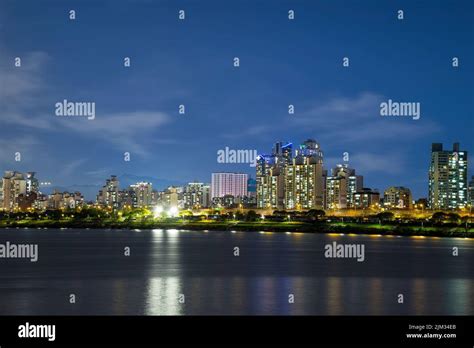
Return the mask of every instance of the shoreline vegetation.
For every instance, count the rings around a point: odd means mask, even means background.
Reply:
[[[338,216],[325,216],[325,212],[321,210],[314,210],[300,213],[292,212],[275,211],[272,215],[258,215],[253,209],[246,212],[231,212],[215,214],[196,215],[181,212],[178,216],[173,217],[162,214],[157,216],[146,209],[135,209],[115,212],[92,209],[84,209],[80,211],[63,211],[53,210],[40,213],[34,212],[0,213],[0,229],[13,229],[28,228],[35,229],[52,228],[91,229],[173,229],[215,231],[283,232],[319,233],[332,234],[367,235],[447,237],[474,238],[474,225],[470,216],[461,216],[455,213],[434,212],[429,218],[400,218],[391,212],[384,212],[364,217]]]

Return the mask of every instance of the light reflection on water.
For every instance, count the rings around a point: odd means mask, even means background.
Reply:
[[[152,278],[148,280],[147,293],[145,305],[145,315],[178,315],[182,314],[183,307],[179,302],[179,294],[182,294],[181,287],[180,278],[176,277],[170,277],[166,278]]]
[[[472,240],[433,238],[396,238],[349,235],[315,235],[298,233],[202,232],[172,230],[112,231],[60,230],[44,231],[0,231],[0,241],[39,243],[40,260],[36,263],[7,260],[0,260],[0,314],[8,315],[51,314],[168,315],[247,315],[309,315],[405,315],[474,315],[474,244]],[[347,243],[365,243],[366,261],[324,259],[324,245],[335,240]],[[68,301],[70,292],[76,295],[78,303],[71,305]],[[131,256],[127,258],[122,255],[124,246],[130,246]],[[452,246],[457,246],[460,252],[458,257],[451,256]],[[233,256],[234,246],[240,247],[240,257]],[[404,294],[404,304],[398,304],[398,294]],[[185,294],[185,303],[179,303],[179,294]],[[289,294],[294,295],[294,303],[289,303]]]

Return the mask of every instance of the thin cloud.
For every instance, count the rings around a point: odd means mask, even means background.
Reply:
[[[270,130],[268,126],[265,126],[261,125],[259,126],[254,126],[232,133],[226,133],[222,135],[223,138],[230,139],[239,139],[243,137],[253,137],[259,135],[261,135]]]
[[[113,113],[101,111],[99,104],[96,110],[97,117],[93,120],[75,117],[56,117],[53,111],[45,112],[40,110],[54,110],[53,106],[44,104],[56,99],[51,98],[51,91],[45,78],[45,71],[47,64],[52,59],[44,52],[36,51],[21,56],[21,67],[14,67],[14,56],[10,54],[5,54],[0,57],[0,122],[6,124],[45,130],[55,132],[72,131],[82,136],[98,138],[104,142],[114,145],[121,151],[128,151],[143,157],[149,156],[150,152],[144,145],[144,136],[149,135],[170,120],[169,116],[163,112],[138,110],[130,112]]]
[[[348,163],[349,167],[356,169],[356,173],[360,175],[376,173],[377,174],[395,174],[404,172],[406,164],[404,159],[399,153],[394,153],[360,152],[356,152],[351,154],[350,155],[350,159]],[[342,157],[325,157],[324,161],[326,169],[330,169],[334,167],[338,164],[343,164]]]
[[[18,125],[25,127],[44,129],[48,129],[52,128],[52,122],[42,113],[37,111],[44,107],[44,96],[47,85],[44,80],[44,68],[50,59],[46,52],[34,51],[21,56],[21,67],[14,67],[15,57],[7,54],[0,56],[0,74],[1,78],[0,93],[0,121],[12,125]]]
[[[422,114],[422,119],[415,121],[409,118],[387,117],[380,117],[380,103],[389,99],[381,94],[365,91],[353,96],[338,96],[305,103],[307,107],[297,107],[297,112],[293,115],[287,115],[285,120],[263,125],[254,126],[222,135],[223,138],[232,139],[246,137],[253,137],[267,133],[288,133],[289,129],[303,129],[317,139],[321,141],[333,143],[335,141],[350,145],[364,144],[368,139],[375,140],[392,140],[401,138],[412,138],[438,131],[439,127],[432,121],[424,118],[429,116]]]
[[[96,107],[96,117],[93,121],[86,118],[70,117],[59,117],[57,118],[61,125],[74,132],[81,134],[81,136],[99,138],[103,141],[112,144],[122,151],[127,151],[145,157],[151,153],[143,144],[144,135],[150,135],[162,126],[170,121],[170,117],[166,114],[162,112],[152,111],[142,111],[101,114]]]
[[[84,159],[77,159],[79,160],[75,160],[63,166],[60,172],[60,176],[68,176],[77,171],[78,168],[86,162],[86,160]]]
[[[297,114],[292,122],[295,127],[305,127],[309,130],[315,131],[318,139],[327,139],[348,144],[365,143],[370,140],[396,140],[402,137],[405,139],[435,132],[439,129],[436,124],[423,118],[417,121],[408,118],[394,117],[380,117],[380,103],[388,98],[372,92],[363,92],[354,97],[335,97],[320,103],[316,103],[301,114]]]

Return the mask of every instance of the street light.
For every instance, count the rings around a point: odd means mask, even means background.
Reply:
[[[170,208],[169,211],[169,215],[172,217],[176,217],[178,214],[178,208],[174,206]]]
[[[163,207],[161,206],[156,206],[154,209],[154,216],[155,218],[160,216],[161,215],[163,211]]]

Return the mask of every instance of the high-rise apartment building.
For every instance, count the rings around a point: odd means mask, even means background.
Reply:
[[[288,209],[299,209],[324,208],[324,200],[325,172],[323,168],[323,155],[318,144],[315,140],[309,139],[302,143],[293,156],[293,147],[292,143],[285,143],[279,142],[275,144],[271,155],[260,155],[257,159],[256,178],[257,186],[256,190],[257,202],[257,207],[261,208]]]
[[[6,171],[2,180],[2,188],[3,208],[8,211],[12,211],[19,208],[18,199],[20,195],[26,196],[27,192],[27,183],[22,173],[14,171]]]
[[[452,151],[447,150],[443,150],[443,146],[440,142],[432,144],[431,161],[429,171],[429,190],[428,201],[430,209],[454,209],[466,207],[468,200],[468,188],[467,181],[468,159],[467,151],[461,151],[459,143],[454,143]]]
[[[323,167],[323,154],[318,143],[314,140],[311,139],[304,141],[296,151],[295,156],[292,160],[291,164],[285,165],[284,180],[284,207],[287,209],[324,209],[324,190],[325,182],[324,177],[325,173]]]
[[[293,157],[293,144],[288,142],[278,142],[274,144],[271,155],[262,154],[257,157],[256,180],[256,203],[258,208],[269,208],[280,209],[284,208],[285,194],[284,188],[285,184],[285,168],[292,163]]]
[[[332,175],[326,177],[326,197],[325,204],[327,209],[341,209],[350,208],[354,206],[353,202],[354,194],[363,188],[363,177],[355,174],[355,170],[350,168],[346,165],[337,165],[337,167],[332,170]]]
[[[130,187],[126,188],[126,189],[119,191],[119,197],[120,207],[129,209],[138,207],[136,192],[135,190]]]
[[[153,188],[151,183],[145,182],[138,182],[138,183],[130,185],[130,190],[134,192],[130,197],[135,201],[133,207],[147,207],[151,206],[152,202],[152,198]]]
[[[184,188],[183,197],[183,204],[185,209],[197,209],[209,206],[207,202],[205,202],[205,198],[209,199],[205,195],[205,187],[204,183],[192,182],[187,184]]]
[[[209,184],[204,184],[202,188],[202,206],[203,208],[207,208],[211,206],[211,185]]]
[[[274,155],[261,155],[257,157],[256,178],[256,190],[257,208],[272,208],[279,209],[283,208],[284,202],[284,165],[276,165],[276,159]]]
[[[212,173],[211,186],[211,194],[212,198],[218,197],[222,197],[228,195],[235,197],[240,197],[247,196],[247,186],[248,174],[238,173],[222,173]]]
[[[37,178],[35,176],[36,173],[34,172],[28,172],[25,174],[26,186],[26,191],[27,195],[29,195],[33,193],[38,194],[39,192],[39,182]]]
[[[108,180],[107,178],[106,183],[99,192],[97,198],[97,202],[101,205],[106,206],[110,208],[115,209],[119,208],[120,203],[119,184],[118,178],[114,174]]]

